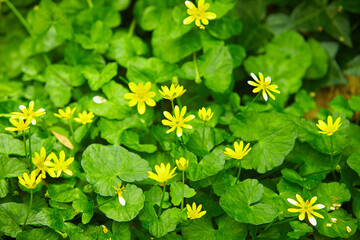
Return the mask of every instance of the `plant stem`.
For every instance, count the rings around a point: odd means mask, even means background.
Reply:
[[[265,231],[271,226],[276,226],[289,222],[293,221],[293,220],[297,219],[297,217],[293,217],[291,218],[277,222],[277,223],[272,222],[267,225],[264,229],[263,231]]]
[[[30,202],[27,214],[24,222],[23,227],[24,228],[28,219],[32,206],[33,200],[33,191],[31,188],[30,195]]]
[[[89,8],[94,8],[94,6],[92,0],[87,0],[87,2],[89,6]]]
[[[324,170],[320,171],[307,174],[306,174],[302,176],[303,178],[306,177],[317,174],[328,172],[333,171],[330,169],[328,170]]]
[[[177,99],[177,103],[180,109],[182,109],[182,105],[183,107],[182,102],[179,96],[178,98],[175,99]]]
[[[171,101],[172,109],[172,113],[175,114],[174,111],[174,103],[172,99]]]
[[[93,209],[95,209],[107,203],[112,201],[117,195],[114,196],[104,202],[93,207]]]
[[[331,160],[331,167],[334,168],[333,157],[333,135],[330,136],[331,148],[330,147],[331,154],[330,152]]]
[[[124,83],[129,84],[129,81],[125,78],[121,76],[119,76],[119,79],[123,81]]]
[[[235,184],[237,184],[239,180],[241,171],[241,162],[239,159],[239,163],[238,172]]]
[[[201,84],[201,79],[199,73],[198,67],[196,61],[196,52],[194,52],[193,55],[193,59],[195,72],[196,76],[195,79],[195,83],[199,84],[200,82]]]
[[[129,28],[128,37],[132,37],[135,29],[136,23],[136,19],[134,18],[131,23]]]
[[[71,122],[71,118],[70,120],[69,118],[68,123],[71,133],[71,138],[74,138],[74,133],[73,128]]]
[[[26,142],[25,131],[23,131],[23,136],[24,148],[26,157],[28,161],[28,166],[30,170],[31,168],[30,159],[29,159],[26,146]]]
[[[202,142],[205,146],[205,141],[204,143],[205,139],[205,129],[206,121],[204,121],[203,126],[203,131],[202,138]]]
[[[184,202],[184,187],[185,177],[185,173],[183,169],[182,174],[182,185],[183,183],[182,188],[182,199],[181,206],[181,210],[183,210]]]
[[[13,4],[8,0],[4,0],[4,1],[6,4],[16,16],[23,25],[29,34],[32,35],[32,30],[30,26],[25,19]]]
[[[165,190],[166,185],[164,181],[163,191],[162,196],[160,203],[158,214],[158,217],[159,219],[162,211],[163,200],[164,201],[165,192],[166,188]]]
[[[29,144],[29,163],[31,163],[32,154],[31,143],[31,128],[29,128],[29,134],[28,138]],[[30,164],[29,168],[30,166],[30,171],[32,171],[32,164]]]
[[[261,94],[261,92],[259,92],[256,96],[246,108],[243,113],[247,113],[246,112],[249,108],[258,98]]]

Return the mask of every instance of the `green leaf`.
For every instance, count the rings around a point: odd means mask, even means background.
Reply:
[[[83,48],[86,49],[93,49],[98,52],[103,53],[107,50],[112,34],[112,30],[101,21],[99,20],[95,22],[94,22],[91,27],[88,35],[82,34],[76,34],[75,37],[78,43],[80,43]]]
[[[220,19],[210,23],[206,28],[213,37],[220,39],[225,40],[236,35],[240,34],[242,30],[242,22],[238,18],[228,17],[224,17]]]
[[[314,189],[312,191],[318,198],[317,202],[322,204],[325,205],[327,210],[328,210],[330,206],[335,203],[341,203],[349,201],[351,197],[351,195],[345,184],[336,182],[333,182],[329,183],[321,183]]]
[[[72,206],[75,210],[83,213],[82,216],[82,223],[85,224],[89,223],[92,218],[94,214],[93,207],[94,207],[94,203],[85,199],[81,199],[77,200],[74,200],[72,204]]]
[[[0,154],[0,179],[16,177],[24,175],[23,174],[23,173],[28,171],[27,168],[27,164],[16,158],[12,158],[5,156],[1,156]]]
[[[11,154],[22,156],[25,156],[24,146],[23,142],[15,138],[10,135],[2,133],[0,133],[0,154],[10,155]]]
[[[226,45],[226,47],[231,55],[233,63],[233,68],[240,67],[243,61],[246,56],[246,54],[245,50],[242,46],[234,44],[228,44],[230,45]]]
[[[176,76],[176,72],[178,68],[177,65],[166,62],[161,60],[157,58],[151,58],[147,59],[140,57],[136,57],[128,61],[128,67],[126,75],[129,81],[137,83],[141,82],[162,83],[171,80],[173,76]]]
[[[121,17],[119,12],[115,9],[111,7],[104,7],[98,6],[94,8],[87,8],[79,13],[80,14],[77,14],[75,19],[73,22],[81,29],[85,31],[92,28],[91,27],[94,22],[95,22],[99,20],[103,22],[104,23],[106,27],[113,28],[119,26],[121,22]]]
[[[300,90],[295,96],[295,102],[290,106],[285,109],[285,113],[289,113],[295,116],[300,117],[304,116],[304,114],[313,109],[316,107],[316,104],[313,98],[304,90]]]
[[[281,171],[281,172],[284,178],[289,181],[295,183],[296,183],[303,187],[307,189],[311,189],[318,185],[325,177],[322,177],[324,176],[314,174],[307,177],[303,177],[298,173],[295,171],[291,169],[286,168],[282,170]]]
[[[222,208],[233,218],[238,221],[242,223],[248,223],[256,225],[267,223],[271,222],[273,220],[277,217],[277,213],[275,209],[269,205],[261,203],[258,203],[263,197],[265,187],[261,184],[255,179],[246,179],[227,190],[221,197],[219,202]]]
[[[359,162],[360,156],[360,150],[359,150],[355,152],[347,159],[347,163],[356,173],[360,175],[360,160]]]
[[[136,132],[128,130],[125,130],[122,135],[120,140],[122,144],[129,148],[139,152],[153,153],[153,152],[157,151],[157,149],[156,145],[150,144],[140,144],[140,136]]]
[[[142,190],[135,185],[131,184],[126,184],[125,190],[123,194],[123,198],[124,198],[126,202],[125,206],[120,205],[119,201],[117,196],[113,197],[111,201],[108,201],[108,198],[105,198],[99,195],[98,200],[100,206],[99,209],[109,218],[119,222],[124,222],[129,221],[133,219],[138,215],[140,211],[144,206],[145,197]]]
[[[356,96],[352,96],[349,100],[349,102],[348,102],[351,109],[355,111],[360,112],[360,95],[354,95]]]
[[[146,191],[145,194],[145,201],[152,206],[156,205],[160,206],[161,200],[162,198],[163,190],[161,187],[154,185],[156,186],[151,187],[150,190]],[[162,204],[163,209],[169,208],[171,206],[171,202],[169,200],[169,195],[171,195],[167,192],[166,191],[164,197],[163,202],[163,206]]]
[[[102,70],[100,74],[95,68],[86,68],[83,72],[83,73],[86,79],[87,78],[90,88],[94,91],[98,90],[99,89],[105,84],[111,80],[111,79],[117,75],[117,64],[115,63],[108,63]]]
[[[34,239],[43,240],[47,239],[56,240],[60,240],[61,236],[57,233],[51,229],[49,228],[43,227],[45,228],[38,228],[27,231],[21,232],[16,235],[16,239],[21,240],[29,240]]]
[[[349,106],[347,99],[346,99],[342,96],[341,95],[337,95],[337,96],[333,98],[329,104],[330,107],[332,108],[333,112],[338,112],[345,115],[347,118],[351,118],[353,116],[353,112]]]
[[[149,49],[146,43],[140,38],[136,36],[132,36],[130,37],[126,34],[118,33],[120,34],[115,34],[110,42],[110,45],[108,50],[107,55],[110,59],[112,59],[116,60],[118,64],[124,67],[127,67],[129,62],[133,57],[140,56],[148,54],[149,50]]]
[[[341,6],[348,11],[356,13],[360,13],[360,2],[356,0],[339,0],[339,5]]]
[[[72,202],[75,200],[86,200],[87,198],[85,194],[78,188],[74,187],[76,183],[75,181],[66,181],[68,182],[64,182],[61,184],[50,184],[48,189],[48,193],[50,198],[51,199],[58,202],[63,202],[67,203],[68,202]]]
[[[176,227],[184,217],[180,209],[176,208],[171,208],[164,211],[162,213],[159,219],[158,219],[154,209],[151,205],[147,204],[145,204],[145,206],[139,217],[142,224],[152,235],[158,238],[164,236],[169,232],[174,231]]]
[[[307,68],[306,78],[311,79],[317,79],[323,77],[324,77],[327,72],[328,68],[328,56],[323,48],[319,43],[319,42],[314,39],[309,39],[308,43],[311,49],[312,55],[312,62],[308,69]]]
[[[288,236],[291,238],[296,239],[298,239],[303,236],[307,234],[308,233],[312,233],[313,231],[312,227],[305,223],[302,223],[298,221],[292,221],[294,222],[290,222],[290,224],[294,231],[292,232],[288,232],[287,235]]]
[[[360,67],[359,69],[360,65],[360,55],[357,55],[347,63],[345,68],[344,73],[348,74],[349,75],[356,76],[360,76]]]
[[[93,184],[95,192],[96,192],[103,196],[114,196],[115,194],[113,186],[115,186],[122,181],[130,182],[139,181],[147,178],[147,171],[151,170],[146,160],[142,159],[140,156],[128,151],[122,147],[114,145],[115,146],[105,146],[98,144],[92,144],[84,151],[81,164],[86,174],[86,177],[89,183]]]
[[[342,209],[339,209],[332,212],[323,214],[324,218],[325,219],[319,219],[318,222],[319,222],[316,226],[316,230],[321,234],[328,237],[333,238],[337,237],[344,238],[348,238],[354,234],[357,230],[357,219],[354,219],[351,214],[347,214],[346,210]],[[333,223],[329,220],[331,219],[335,219],[333,218],[337,219],[337,223]],[[348,227],[352,230],[349,234],[347,231],[347,226]],[[327,224],[332,224],[331,227],[328,227]]]
[[[11,202],[6,202],[8,203],[4,203],[0,204],[0,231],[2,232],[6,235],[14,238],[16,237],[18,233],[22,232],[22,228],[21,227],[24,223],[28,209],[28,206],[24,204],[17,203]],[[36,213],[36,212],[32,210],[27,221],[27,225],[36,224],[37,224]]]
[[[302,85],[302,78],[305,76],[307,68],[311,65],[311,50],[309,44],[305,42],[302,36],[295,32],[285,32],[273,38],[272,42],[265,46],[265,55],[251,56],[245,60],[244,64],[245,68],[248,73],[256,73],[260,72],[264,74],[264,76],[270,76],[273,80],[274,84],[278,85],[282,95],[287,94],[296,93]]]
[[[296,137],[296,126],[292,120],[287,115],[273,112],[263,113],[248,112],[245,114],[241,114],[233,118],[230,124],[230,129],[235,137],[239,137],[246,142],[254,142],[249,146],[252,148],[248,155],[242,160],[242,167],[247,169],[254,168],[258,173],[263,173],[283,164],[284,159],[294,146]]]
[[[244,240],[246,238],[248,230],[247,229],[247,225],[238,222],[226,215],[215,219],[218,228],[214,229],[213,225],[210,220],[210,219],[205,216],[199,219],[191,220],[190,219],[191,223],[187,225],[183,228],[182,233],[185,239],[197,239],[201,240],[216,239],[240,240]]]
[[[171,184],[170,190],[171,202],[172,202],[174,206],[178,206],[181,203],[182,199],[182,190],[184,187],[184,195],[183,193],[184,198],[190,198],[194,196],[195,196],[196,193],[194,189],[189,187],[188,185],[184,184],[181,182],[175,182]]]
[[[9,185],[7,180],[5,179],[0,179],[0,198],[2,198],[6,197],[6,196],[9,192]]]
[[[60,210],[51,208],[43,208],[36,216],[37,224],[40,224],[62,232],[69,233],[75,230],[70,226],[65,223],[65,219],[64,215]]]

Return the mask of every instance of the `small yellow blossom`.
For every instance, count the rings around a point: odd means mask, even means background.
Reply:
[[[209,121],[212,118],[214,114],[211,110],[211,108],[207,109],[207,111],[204,107],[201,109],[199,109],[198,114],[201,120],[205,121]]]
[[[52,156],[51,154],[46,157],[46,150],[43,146],[40,151],[40,154],[36,152],[35,153],[35,157],[32,157],[32,161],[34,165],[36,165],[37,169],[36,167],[35,171],[37,175],[40,171],[42,173],[40,174],[43,179],[46,178],[46,172],[48,172],[50,167],[46,166],[45,162],[49,162],[51,160]]]
[[[338,219],[336,218],[330,218],[330,221],[333,223],[337,223]]]
[[[24,105],[20,105],[19,108],[22,111],[20,112],[12,112],[12,118],[19,119],[29,119],[32,124],[35,125],[36,123],[35,117],[38,117],[45,114],[46,113],[44,108],[41,108],[35,111],[34,110],[34,101],[32,101],[29,103],[29,107],[27,109]]]
[[[65,111],[61,109],[58,110],[59,114],[58,113],[54,113],[54,117],[55,116],[63,120],[68,120],[72,119],[74,113],[76,109],[76,108],[75,106],[72,110],[70,107],[67,107]]]
[[[23,177],[18,177],[19,183],[25,187],[25,188],[30,189],[35,189],[38,184],[42,181],[42,178],[40,174],[38,177],[36,171],[32,171],[29,176],[27,173],[23,173]]]
[[[170,171],[171,166],[169,162],[166,166],[166,168],[164,163],[161,163],[159,167],[159,165],[155,165],[156,174],[150,171],[148,171],[148,177],[157,181],[160,183],[163,183],[169,180],[175,176],[177,174],[174,174],[176,167],[175,167]]]
[[[102,229],[103,227],[102,231],[105,235],[108,231],[107,227],[105,225],[101,225]]]
[[[48,168],[49,166],[48,172],[50,176],[54,178],[56,177],[57,178],[61,175],[62,171],[68,175],[72,176],[73,174],[73,172],[69,169],[68,168],[70,164],[74,161],[74,157],[72,157],[68,158],[65,162],[65,153],[62,149],[59,155],[59,159],[54,153],[49,154],[52,161],[45,162],[45,164]]]
[[[333,135],[333,133],[337,131],[342,124],[341,122],[340,124],[341,119],[339,116],[333,124],[333,120],[332,116],[328,116],[327,121],[327,125],[324,121],[320,120],[317,122],[319,123],[315,125],[322,131],[318,131],[318,133],[320,133],[325,134],[329,136]]]
[[[351,226],[346,226],[346,229],[349,234],[352,230],[350,227]]]
[[[328,227],[332,227],[333,224],[331,223],[327,223],[326,226]]]
[[[151,83],[146,81],[145,86],[142,82],[137,85],[133,82],[129,82],[129,86],[130,90],[134,93],[126,93],[124,97],[129,100],[129,106],[132,107],[136,105],[137,103],[137,109],[139,113],[140,114],[144,114],[146,109],[145,104],[145,102],[148,106],[153,107],[157,104],[156,103],[152,98],[156,96],[156,94],[154,91],[150,91],[151,87]]]
[[[123,206],[125,206],[126,202],[123,196],[122,196],[124,191],[126,191],[125,188],[125,186],[122,186],[121,188],[121,183],[118,183],[118,187],[113,186],[115,190],[115,192],[118,196],[119,203]]]
[[[78,118],[74,118],[75,121],[83,124],[84,125],[88,123],[91,123],[93,120],[94,116],[93,112],[89,112],[88,114],[85,110],[83,112],[78,114]]]
[[[185,1],[185,4],[187,8],[187,12],[190,16],[184,19],[183,22],[186,26],[187,25],[191,23],[195,20],[195,24],[201,29],[205,29],[204,25],[208,25],[209,21],[207,20],[212,20],[216,18],[216,14],[212,12],[205,12],[209,9],[210,5],[209,3],[205,3],[205,0],[199,0],[198,3],[198,7],[197,7],[190,1]]]
[[[316,215],[315,216],[323,219],[324,217],[320,214],[313,210],[317,210],[325,208],[326,207],[322,204],[317,204],[313,206],[317,199],[315,195],[310,201],[308,200],[307,199],[305,203],[303,199],[299,194],[296,194],[296,199],[297,197],[298,202],[293,199],[289,198],[286,200],[290,203],[298,207],[300,207],[299,209],[293,208],[286,209],[290,212],[295,213],[300,213],[298,217],[301,222],[305,219],[305,214],[307,214],[309,222],[314,226],[316,226],[317,222],[314,216],[312,215]]]
[[[31,121],[32,121],[31,119],[27,119],[26,121],[22,119],[18,119],[18,121],[15,120],[17,119],[11,118],[8,120],[16,127],[9,127],[5,128],[5,130],[10,131],[16,131],[20,132],[30,128]]]
[[[182,96],[186,91],[187,90],[182,87],[184,86],[171,84],[170,89],[166,86],[161,86],[161,89],[163,90],[159,90],[159,92],[164,99],[168,99],[168,100],[172,101],[176,98]]]
[[[177,162],[176,163],[179,169],[179,170],[184,171],[188,168],[189,162],[189,160],[184,158],[185,157],[180,157],[180,159],[175,161]]]
[[[277,93],[281,93],[279,92],[281,91],[277,90],[278,86],[273,84],[272,86],[271,83],[271,79],[270,77],[266,77],[264,80],[264,77],[262,73],[259,73],[259,75],[260,81],[254,73],[251,73],[252,78],[256,81],[248,81],[248,84],[252,86],[257,87],[253,89],[253,93],[257,93],[261,91],[262,89],[262,94],[265,101],[269,100],[268,99],[268,94],[274,101],[275,99],[275,98],[273,94],[270,91]]]
[[[250,144],[249,142],[244,148],[244,142],[241,140],[239,143],[235,142],[234,143],[234,150],[233,150],[229,148],[225,148],[225,152],[223,152],[232,158],[240,160],[244,158],[249,152],[252,148],[249,148]]]
[[[195,203],[195,201],[192,205],[192,208],[188,203],[186,207],[187,208],[187,212],[188,218],[193,219],[195,219],[200,218],[206,214],[206,211],[201,211],[202,207],[201,203],[197,208]]]
[[[176,133],[178,137],[181,137],[183,132],[182,128],[192,129],[192,126],[184,123],[190,121],[196,117],[194,115],[190,115],[185,118],[184,117],[186,113],[187,107],[185,106],[182,108],[181,113],[178,106],[176,105],[174,109],[174,116],[170,113],[166,111],[163,112],[164,116],[169,120],[163,119],[161,124],[171,127],[170,129],[166,131],[166,133],[170,133],[176,129]]]

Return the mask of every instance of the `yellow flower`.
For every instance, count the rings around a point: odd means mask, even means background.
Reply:
[[[19,108],[22,111],[20,112],[12,112],[11,114],[13,115],[12,118],[19,119],[29,119],[35,126],[36,122],[35,117],[38,117],[45,114],[46,113],[44,108],[40,108],[39,110],[34,111],[34,101],[32,101],[29,103],[29,107],[27,109],[24,105],[20,105]]]
[[[83,113],[79,113],[78,116],[78,118],[74,118],[74,120],[78,122],[83,124],[84,125],[88,123],[90,123],[94,120],[91,120],[95,117],[94,116],[93,112],[91,112],[87,113],[84,109]]]
[[[182,87],[184,86],[171,84],[170,89],[166,86],[161,86],[162,92],[160,89],[159,91],[161,95],[164,99],[168,99],[168,100],[172,101],[176,98],[182,96],[186,91],[187,90]]]
[[[142,82],[137,85],[133,82],[129,82],[129,86],[130,90],[134,93],[126,93],[124,97],[129,100],[129,106],[132,107],[136,105],[137,103],[137,109],[140,115],[145,113],[145,102],[149,107],[154,107],[157,103],[151,98],[155,97],[156,93],[154,91],[150,91],[151,87],[151,83],[146,81],[145,86]]]
[[[183,24],[187,25],[191,23],[195,20],[195,24],[201,29],[205,29],[205,27],[201,24],[208,25],[209,21],[207,20],[212,20],[216,18],[216,14],[212,12],[206,12],[210,6],[210,4],[209,3],[205,3],[205,0],[199,0],[198,3],[198,7],[197,7],[190,1],[185,1],[185,4],[187,8],[187,12],[190,16],[184,19]]]
[[[195,203],[195,201],[192,205],[192,208],[188,203],[186,207],[187,208],[187,212],[188,218],[193,219],[195,219],[200,218],[206,214],[206,211],[201,211],[202,207],[201,203],[197,208]]]
[[[346,226],[346,229],[349,234],[352,230],[350,227],[351,226]]]
[[[188,168],[189,162],[189,160],[184,158],[185,157],[180,157],[180,159],[175,161],[177,162],[176,163],[179,169],[179,170],[184,171]]]
[[[293,199],[289,198],[286,200],[297,207],[301,207],[299,209],[293,208],[286,209],[290,212],[295,213],[300,213],[298,217],[301,222],[305,219],[305,214],[307,214],[309,222],[314,226],[316,226],[317,222],[313,215],[315,215],[315,216],[323,219],[324,217],[320,214],[313,210],[317,210],[325,208],[326,207],[322,204],[318,204],[313,206],[317,199],[315,195],[310,201],[308,200],[307,199],[305,203],[303,199],[299,194],[296,194],[296,199],[297,197],[298,202]]]
[[[274,101],[275,99],[275,98],[273,94],[270,91],[277,93],[280,93],[280,91],[276,89],[279,87],[276,85],[271,85],[271,79],[270,77],[266,77],[264,81],[264,77],[262,73],[259,73],[260,80],[258,79],[254,73],[251,73],[252,78],[256,81],[248,81],[248,84],[252,86],[257,87],[253,89],[253,93],[257,93],[261,91],[262,89],[262,94],[265,101],[269,100],[268,99],[267,93]]]
[[[103,227],[102,231],[105,235],[108,231],[107,227],[105,225],[101,225],[102,229]]]
[[[333,135],[333,133],[337,131],[342,124],[341,122],[340,124],[341,119],[339,116],[333,124],[333,120],[332,116],[328,116],[327,121],[327,125],[324,121],[320,120],[317,122],[319,123],[315,125],[322,131],[318,131],[318,133],[320,133],[325,134],[329,136]]]
[[[40,171],[42,173],[40,174],[43,179],[46,178],[46,172],[50,171],[48,166],[46,166],[45,162],[49,162],[51,160],[52,156],[51,154],[46,157],[46,151],[44,147],[42,147],[40,151],[40,154],[36,152],[35,153],[35,157],[32,157],[32,163],[37,167],[35,170],[37,175]]]
[[[249,142],[244,148],[244,144],[242,140],[239,143],[235,142],[234,143],[234,150],[233,150],[229,148],[225,148],[225,152],[223,152],[232,158],[240,160],[244,158],[249,152],[252,148],[249,148],[250,144]]]
[[[18,177],[19,183],[25,187],[25,188],[30,189],[35,189],[38,184],[42,181],[42,178],[40,174],[38,177],[36,171],[32,171],[29,176],[27,173],[23,173],[23,177]]]
[[[126,202],[123,196],[122,195],[125,190],[126,192],[125,187],[126,186],[122,186],[121,188],[121,183],[118,183],[118,187],[113,186],[115,190],[115,192],[118,196],[119,202],[122,206],[125,206]]]
[[[22,119],[18,119],[18,121],[15,120],[17,119],[11,118],[8,120],[16,127],[9,127],[5,128],[5,130],[10,131],[18,131],[20,132],[30,128],[30,125],[32,121],[31,119],[27,119],[26,121]]]
[[[167,164],[165,168],[164,162],[163,164],[162,162],[159,167],[159,165],[155,165],[156,174],[150,171],[148,171],[148,177],[157,181],[160,183],[163,183],[169,180],[175,176],[177,174],[174,174],[176,167],[174,167],[170,172],[170,163]]]
[[[68,106],[65,111],[61,109],[58,110],[59,114],[55,113],[54,112],[54,116],[55,116],[63,120],[68,120],[72,118],[74,113],[76,109],[76,107],[75,107],[71,110],[70,106],[69,108]]]
[[[210,108],[206,110],[204,107],[201,109],[199,109],[198,114],[201,120],[205,121],[209,121],[213,116],[214,113],[210,110],[212,109]]]
[[[194,115],[190,115],[185,118],[184,117],[186,113],[187,107],[185,106],[182,108],[181,113],[178,106],[176,105],[174,109],[174,116],[172,116],[169,112],[165,111],[163,112],[164,116],[169,120],[163,119],[161,124],[171,127],[170,129],[166,131],[166,133],[170,133],[176,129],[176,133],[178,137],[181,137],[183,132],[182,128],[192,129],[192,126],[184,123],[190,121],[196,117]]]
[[[57,178],[61,175],[62,171],[68,175],[72,176],[73,174],[73,172],[69,169],[68,168],[70,164],[74,161],[74,157],[72,157],[68,158],[65,162],[65,153],[62,149],[59,155],[59,159],[54,153],[51,153],[49,157],[54,161],[51,161],[45,162],[45,164],[48,168],[49,166],[48,172],[51,177],[55,177]]]

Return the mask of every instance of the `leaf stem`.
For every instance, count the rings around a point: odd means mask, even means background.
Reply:
[[[183,210],[184,204],[184,190],[185,176],[185,172],[183,169],[182,174],[182,199],[181,206],[181,210]]]
[[[24,148],[26,157],[28,162],[28,166],[30,170],[31,168],[30,159],[29,159],[27,151],[26,142],[25,131],[22,131],[23,135]]]
[[[89,8],[94,8],[94,6],[92,0],[87,0],[87,2],[89,6]]]
[[[237,184],[239,180],[241,171],[241,160],[239,160],[239,163],[238,172],[235,184]]]
[[[330,169],[328,170],[324,170],[320,171],[307,174],[306,174],[302,176],[303,178],[306,177],[317,174],[328,172],[333,171]]]
[[[33,200],[33,191],[31,188],[30,195],[30,202],[26,217],[24,222],[23,227],[24,228],[27,222],[32,206]]]
[[[158,214],[158,217],[159,219],[162,211],[163,200],[164,201],[165,192],[166,188],[165,190],[166,185],[164,181],[163,191],[160,203]]]
[[[291,218],[277,222],[276,224],[275,221],[274,221],[270,223],[265,227],[263,231],[265,231],[272,226],[275,226],[282,225],[282,224],[290,222],[296,219],[297,219],[297,217],[293,217]]]
[[[134,18],[131,22],[129,29],[128,36],[128,37],[132,37],[135,29],[136,23],[136,19]]]
[[[200,84],[202,80],[201,79],[200,77],[198,68],[196,60],[196,52],[194,52],[193,55],[194,68],[196,76],[195,79],[195,83]]]
[[[23,16],[22,15],[12,3],[8,0],[4,0],[4,1],[6,4],[16,16],[25,28],[30,35],[32,35],[32,30],[30,26]]]
[[[172,113],[175,114],[174,111],[174,103],[172,99],[171,101],[172,109]]]
[[[252,105],[258,98],[261,94],[261,92],[259,92],[256,96],[246,108],[243,113],[247,113],[245,112],[249,109],[250,105],[251,107]]]
[[[331,164],[332,168],[334,168],[333,157],[333,135],[331,135],[330,137],[330,141],[331,145],[330,148],[331,154],[330,152],[331,160]]]
[[[103,205],[107,203],[112,201],[114,198],[115,196],[116,198],[116,195],[112,197],[104,202],[93,207],[93,209],[98,208]]]
[[[68,123],[71,133],[71,138],[74,138],[74,134],[73,127],[71,122],[71,118],[70,120],[69,118]]]
[[[202,140],[202,142],[205,146],[205,129],[206,121],[204,121],[203,126]]]
[[[29,146],[29,161],[30,167],[29,165],[30,171],[32,171],[32,167],[31,160],[32,156],[31,141],[31,128],[29,128],[29,134],[28,138]]]

